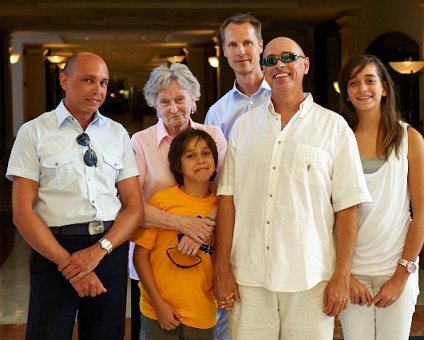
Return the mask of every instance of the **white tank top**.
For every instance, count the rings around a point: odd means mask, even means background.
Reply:
[[[410,210],[410,199],[407,179],[408,173],[408,143],[407,124],[401,122],[404,132],[401,143],[398,157],[396,157],[394,147],[389,158],[375,173],[365,174],[366,180],[373,202],[363,203],[359,205],[359,229],[352,262],[352,275],[392,275],[396,269],[403,250],[407,232],[411,219]]]

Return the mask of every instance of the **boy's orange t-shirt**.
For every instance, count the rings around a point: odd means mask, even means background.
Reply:
[[[154,228],[139,228],[132,240],[138,245],[151,250],[150,257],[154,278],[163,299],[173,306],[181,316],[183,325],[203,329],[212,328],[216,323],[216,317],[217,305],[213,295],[212,283],[213,277],[212,259],[210,255],[199,250],[198,255],[203,259],[200,264],[191,268],[182,269],[173,264],[166,254],[167,248],[177,247],[177,231]],[[149,200],[149,204],[167,212],[181,215],[200,216],[205,217],[217,206],[217,199],[215,193],[203,199],[190,196],[181,191],[177,185],[157,193]],[[145,290],[141,287],[140,309],[143,315],[151,319],[158,320],[155,311]]]

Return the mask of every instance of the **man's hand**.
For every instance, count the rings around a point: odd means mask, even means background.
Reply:
[[[206,218],[202,219],[197,217],[190,216],[176,215],[178,225],[178,229],[184,234],[192,238],[196,242],[200,244],[205,243],[211,238],[214,228],[214,224],[213,220]]]
[[[214,285],[213,283],[215,297],[218,303],[218,307],[222,309],[231,309],[234,303],[234,300],[239,303],[241,301],[238,289],[238,286],[236,282],[233,274],[231,270],[228,266],[216,266],[214,270]]]
[[[67,263],[63,263],[58,266],[58,270],[61,271],[63,276],[72,283],[76,282],[94,270],[97,266],[102,258],[106,254],[104,250],[100,248],[97,243],[89,247],[78,251],[74,253],[69,257],[69,261]]]
[[[78,281],[73,283],[71,282],[72,285],[77,292],[80,297],[84,297],[89,296],[94,297],[103,293],[107,292],[106,288],[103,285],[97,276],[94,272],[90,272]]]
[[[328,283],[324,291],[324,302],[323,311],[326,315],[331,316],[336,316],[346,308],[349,302],[349,277],[344,275],[337,275],[335,273]]]
[[[367,287],[361,283],[352,276],[351,275],[350,282],[350,299],[351,303],[356,304],[362,306],[366,305],[369,307],[373,304],[373,299]]]

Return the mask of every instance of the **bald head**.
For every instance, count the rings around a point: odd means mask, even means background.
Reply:
[[[283,52],[289,52],[304,56],[304,52],[300,46],[294,40],[287,37],[279,37],[272,39],[266,46],[262,56],[266,57],[270,55],[279,55]]]
[[[106,65],[105,61],[99,56],[96,54],[89,52],[78,52],[69,57],[63,70],[63,73],[70,75],[74,70],[76,65],[85,63],[89,61],[96,61],[102,64]]]

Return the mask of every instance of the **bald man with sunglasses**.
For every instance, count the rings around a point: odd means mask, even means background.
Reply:
[[[60,84],[66,95],[57,108],[26,123],[19,130],[12,150],[6,175],[13,183],[12,201],[14,222],[19,232],[32,248],[30,263],[30,293],[26,340],[71,340],[75,318],[78,322],[78,336],[79,340],[124,339],[127,274],[128,239],[142,218],[142,201],[137,178],[138,172],[128,133],[122,125],[100,114],[98,110],[105,100],[109,78],[108,69],[103,59],[95,54],[84,52],[71,56],[59,78]]]
[[[262,64],[265,78],[271,89],[271,99],[239,118],[232,129],[218,191],[220,196],[216,228],[215,293],[220,304],[231,291],[235,293],[237,301],[229,314],[230,340],[266,339],[271,340],[333,340],[334,317],[345,308],[349,300],[350,264],[358,226],[357,205],[370,200],[362,170],[355,137],[341,116],[314,103],[312,94],[303,92],[303,77],[309,73],[309,59],[299,45],[290,38],[281,37],[272,40],[266,47]]]

